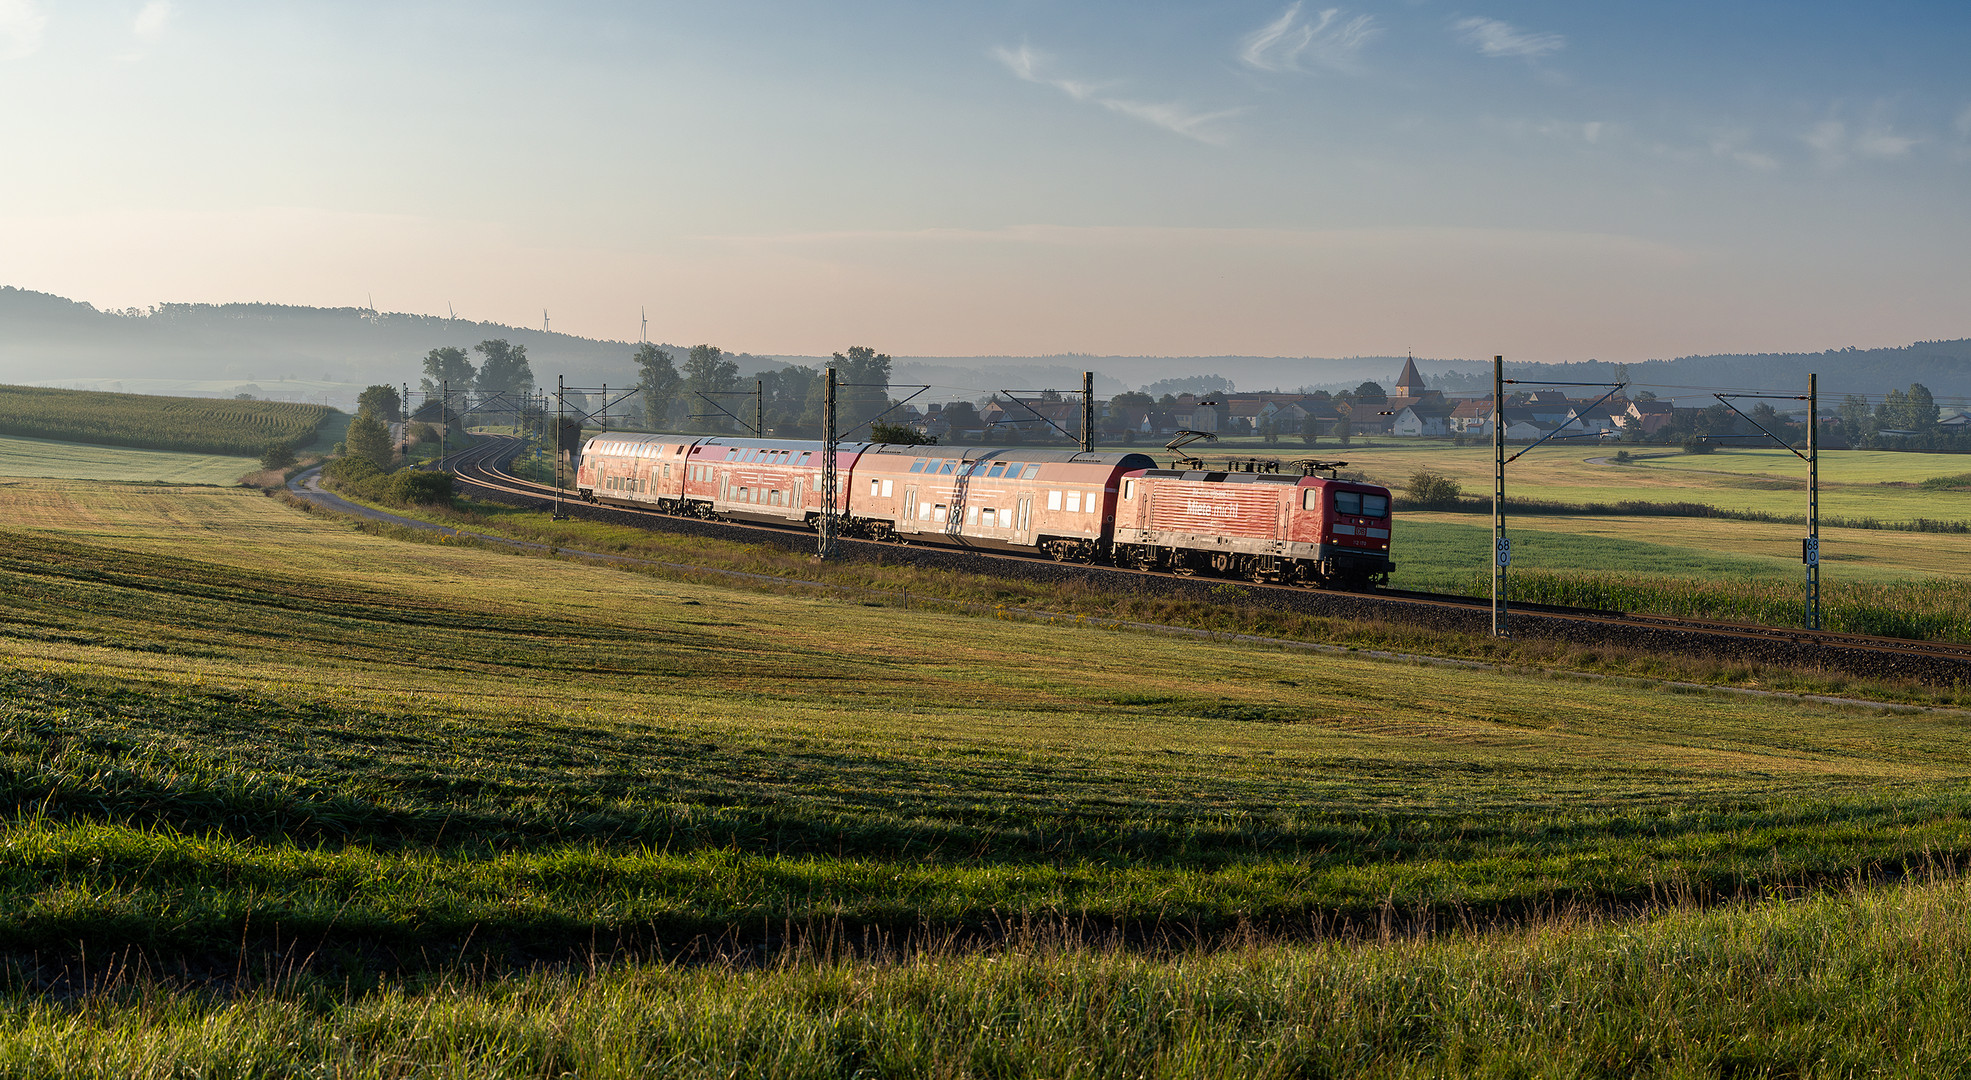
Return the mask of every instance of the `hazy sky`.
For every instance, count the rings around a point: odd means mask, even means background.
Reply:
[[[1483,356],[1632,359],[1715,351],[1813,349],[1971,335],[1971,4],[1956,2],[1359,3],[616,3],[220,2],[216,0],[0,0],[0,281],[118,307],[168,301],[253,300],[443,313],[538,326],[545,307],[556,330],[633,340],[646,304],[653,337],[762,352],[819,354],[863,342],[900,354],[1052,353]]]

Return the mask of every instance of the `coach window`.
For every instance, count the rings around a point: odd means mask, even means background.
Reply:
[[[975,525],[979,522],[980,512],[978,506],[970,506],[967,512],[967,520],[969,524]]]
[[[881,486],[880,480],[872,478],[870,481],[870,495],[875,496],[879,495]]]
[[[1036,464],[1031,464],[1026,466],[1022,479],[1027,480],[1032,480],[1036,478],[1040,467]]]
[[[996,527],[996,510],[993,508],[984,508],[981,513],[981,522],[984,527],[991,528]]]
[[[1062,506],[1062,491],[1054,490],[1048,492],[1048,501],[1047,508],[1050,510],[1060,510]]]
[[[1360,516],[1363,511],[1361,493],[1349,491],[1336,491],[1335,496],[1335,508],[1338,513],[1347,515]]]
[[[1097,512],[1099,503],[1097,493],[1092,492],[1087,495],[1085,502],[1085,509],[1087,513],[1093,514]]]
[[[1070,491],[1066,493],[1066,504],[1065,509],[1069,512],[1078,514],[1081,510],[1081,492],[1077,491]]]
[[[1388,501],[1386,496],[1365,494],[1362,498],[1363,507],[1362,512],[1365,517],[1383,517],[1388,515]]]
[[[881,482],[881,497],[892,497],[894,492],[893,480],[884,478]]]
[[[927,463],[926,461],[921,459],[913,462],[909,470],[912,473],[921,473],[924,469]]]
[[[814,492],[819,493],[822,489],[823,478],[819,475],[815,475],[812,479],[812,488]]]
[[[919,505],[919,520],[930,520],[932,508],[932,504],[928,502],[921,502]]]
[[[1005,469],[1005,462],[998,462],[992,464],[987,473],[987,478],[996,478],[1001,477]]]
[[[939,470],[939,475],[948,475],[953,473],[957,463],[955,459],[944,460]]]
[[[933,509],[933,520],[941,523],[947,521],[947,506],[943,504],[936,504]]]

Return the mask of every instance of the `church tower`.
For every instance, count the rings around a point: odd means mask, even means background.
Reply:
[[[1418,398],[1425,396],[1427,388],[1425,380],[1414,364],[1413,358],[1406,358],[1406,362],[1396,383],[1396,394],[1401,397]]]

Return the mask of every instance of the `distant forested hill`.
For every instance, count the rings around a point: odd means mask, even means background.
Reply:
[[[526,346],[533,371],[550,379],[564,371],[573,379],[622,382],[633,367],[629,359],[635,345],[481,322],[350,308],[320,308],[266,304],[163,304],[147,310],[112,312],[53,295],[0,286],[0,382],[37,382],[64,378],[218,380],[271,384],[287,379],[350,384],[416,382],[426,352],[441,345],[468,347],[495,337]]]
[[[426,352],[447,345],[465,348],[494,337],[525,346],[536,379],[549,386],[560,373],[573,385],[629,385],[638,379],[630,342],[597,340],[501,324],[351,308],[321,308],[266,304],[164,304],[145,310],[113,312],[45,293],[0,286],[0,382],[35,383],[63,380],[201,380],[210,385],[161,391],[232,396],[233,392],[344,404],[366,383],[417,381]],[[1239,390],[1353,385],[1367,378],[1393,387],[1402,357],[1306,358],[1237,356],[912,357],[895,351],[876,332],[866,341],[834,343],[840,348],[862,343],[893,354],[896,383],[942,383],[930,401],[1000,389],[1076,388],[1081,370],[1096,370],[1099,394],[1197,374],[1229,377]],[[1851,392],[1879,394],[1922,381],[1939,399],[1971,399],[1971,339],[1875,349],[1844,349],[1820,353],[1699,356],[1627,364],[1628,378],[1641,383],[1709,387],[1804,388],[1806,372],[1819,371],[1824,398]],[[1490,388],[1489,365],[1477,360],[1417,359],[1434,388],[1480,394]],[[1508,363],[1513,378],[1585,382],[1614,381],[1620,366],[1592,361],[1578,364]],[[792,363],[820,367],[823,356],[754,356],[740,351],[746,342],[722,341],[744,376]],[[688,347],[667,345],[681,362]]]
[[[1818,373],[1821,398],[1827,403],[1846,393],[1879,394],[1920,381],[1939,399],[1971,400],[1971,339],[1921,342],[1901,348],[1847,348],[1816,353],[1728,354],[1684,357],[1623,365],[1596,361],[1568,364],[1506,363],[1507,378],[1587,382],[1614,382],[1625,372],[1631,382],[1656,386],[1725,387],[1804,391],[1808,372]],[[1481,393],[1490,390],[1490,368],[1480,371],[1461,364],[1464,370],[1430,375],[1431,385],[1448,391]]]

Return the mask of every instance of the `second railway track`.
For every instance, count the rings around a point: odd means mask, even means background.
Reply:
[[[1701,656],[1735,662],[1821,669],[1862,677],[1908,680],[1947,687],[1971,683],[1971,648],[1941,643],[1659,616],[1601,612],[1539,605],[1513,605],[1513,636],[1568,642],[1575,645]],[[839,543],[843,559],[860,562],[914,565],[1050,583],[1082,582],[1109,588],[1205,602],[1226,602],[1228,586],[1239,593],[1233,602],[1327,618],[1381,620],[1474,634],[1490,633],[1490,601],[1467,597],[1384,589],[1371,593],[1315,591],[1303,588],[1197,576],[1187,576],[961,549],[846,539]],[[796,550],[813,545],[813,533],[803,529],[716,521],[588,502],[565,492],[559,502],[568,515],[677,533],[758,543]],[[523,445],[517,438],[493,436],[446,459],[463,489],[489,501],[546,508],[554,503],[554,489],[512,475],[504,469]]]

